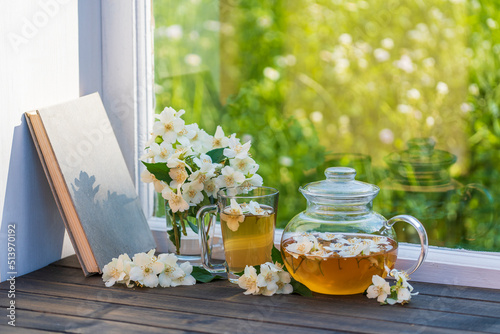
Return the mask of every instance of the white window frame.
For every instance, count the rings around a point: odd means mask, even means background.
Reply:
[[[124,0],[118,1],[102,0],[103,30],[104,42],[109,37],[110,42],[103,50],[103,98],[108,111],[114,112],[115,106],[108,101],[120,101],[123,96],[131,96],[131,102],[127,106],[134,117],[114,120],[124,124],[113,124],[124,131],[121,135],[135,139],[122,146],[127,162],[132,161],[131,172],[151,229],[157,240],[165,238],[165,220],[153,217],[154,191],[150,185],[140,182],[140,174],[143,169],[139,160],[152,125],[154,108],[153,53],[153,35],[151,31],[152,0]],[[500,289],[500,253],[471,251],[429,246],[429,253],[422,267],[411,276],[416,281],[454,285],[479,287]],[[416,260],[420,251],[418,246],[400,242],[398,261],[396,267],[409,268],[411,262]],[[282,231],[278,230],[276,234],[276,243],[280,240]],[[105,66],[107,61],[114,66]]]

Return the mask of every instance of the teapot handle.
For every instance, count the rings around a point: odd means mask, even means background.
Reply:
[[[414,217],[409,215],[399,215],[392,218],[385,223],[385,229],[391,229],[394,224],[401,221],[409,224],[413,226],[417,231],[420,239],[421,247],[421,251],[418,259],[416,264],[405,272],[409,275],[416,271],[421,265],[424,261],[427,255],[428,251],[428,239],[426,231],[422,223]]]

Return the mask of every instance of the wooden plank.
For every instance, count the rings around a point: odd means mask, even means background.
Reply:
[[[47,331],[35,329],[26,328],[15,326],[16,327],[4,325],[0,325],[0,333],[5,333],[34,334],[41,334],[41,333],[45,334],[48,332]]]
[[[72,268],[81,269],[81,267],[76,255],[73,255],[66,257],[55,262],[50,265],[51,266],[60,266]]]
[[[411,283],[420,294],[436,296],[442,296],[455,298],[481,300],[495,302],[500,302],[500,290],[496,289],[476,288],[453,285],[445,285],[419,282],[415,281],[411,281]],[[100,276],[97,275],[93,277],[96,281],[87,281],[80,272],[72,273],[71,270],[62,270],[51,267],[54,266],[63,266],[69,268],[74,268],[80,270],[80,266],[75,256],[71,256],[54,263],[50,266],[42,269],[40,271],[29,274],[27,277],[32,277],[33,274],[39,278],[44,275],[50,275],[46,272],[49,271],[51,276],[50,279],[58,281],[67,282],[71,279],[75,279],[74,283],[89,284],[95,284],[100,281]]]
[[[431,292],[438,295],[430,295],[420,294],[413,298],[413,302],[405,306],[405,308],[412,308],[482,316],[495,317],[500,317],[500,299],[493,302],[483,301],[471,299],[470,300],[462,299],[462,290],[458,290],[458,293],[453,293],[453,287],[440,286],[442,291],[440,294],[437,286],[433,285]],[[244,291],[227,282],[220,281],[209,283],[210,289],[202,284],[198,284],[190,287],[181,287],[173,289],[161,289],[164,294],[179,296],[215,300],[230,300],[237,301],[241,303],[248,303],[248,299],[241,293]],[[28,279],[49,280],[68,283],[73,283],[103,288],[104,284],[99,276],[84,278],[78,269],[64,268],[52,268],[48,267],[24,277]],[[315,300],[324,300],[328,303],[338,305],[345,303],[350,303],[357,307],[358,304],[369,308],[378,303],[365,297],[355,296],[331,296],[316,294]],[[144,293],[157,293],[157,289],[145,290]],[[235,296],[235,300],[230,298]],[[448,297],[451,294],[455,296]],[[459,289],[464,287],[456,287]],[[431,291],[428,287],[427,291]],[[297,300],[299,303],[303,301]]]
[[[346,303],[342,303],[338,306],[312,298],[290,295],[278,295],[271,298],[263,296],[239,296],[245,298],[245,304],[228,301],[217,301],[165,295],[164,291],[172,289],[140,289],[130,290],[126,288],[99,288],[60,283],[45,282],[27,279],[19,282],[18,291],[35,294],[40,292],[46,295],[137,306],[151,309],[168,310],[233,318],[243,320],[243,325],[249,318],[259,322],[267,322],[288,325],[292,318],[294,324],[305,328],[328,329],[347,331],[374,333],[383,332],[403,332],[411,328],[415,331],[420,330],[431,330],[437,333],[442,332],[447,334],[451,330],[496,332],[500,331],[500,321],[491,318],[405,308],[398,306],[390,308],[386,307],[381,307],[362,296],[357,297],[365,302],[365,306]],[[213,288],[209,285],[205,285],[209,291]],[[146,293],[152,290],[156,293]],[[357,296],[346,296],[352,298]]]
[[[54,297],[43,295],[36,295],[29,293],[18,293],[19,309],[24,309],[33,311],[64,315],[77,315],[81,317],[125,322],[130,323],[164,328],[168,329],[191,330],[196,329],[197,331],[210,332],[225,332],[234,325],[234,319],[230,318],[189,313],[166,310],[160,310],[96,301],[83,301],[71,298]],[[262,323],[259,328],[259,331],[270,332],[281,332],[301,334],[305,329],[289,325],[285,325],[269,323]],[[322,330],[315,330],[309,329],[308,333],[325,333],[330,331]],[[0,302],[0,306],[6,306],[1,302]]]
[[[61,315],[41,312],[37,312],[26,310],[17,310],[17,316],[16,327],[20,328],[35,329],[39,329],[54,332],[62,332],[95,333],[116,333],[118,334],[134,332],[141,333],[166,333],[166,329],[156,327],[132,324],[121,321],[111,321],[73,316]],[[169,329],[167,333],[191,333],[195,331],[185,331]]]

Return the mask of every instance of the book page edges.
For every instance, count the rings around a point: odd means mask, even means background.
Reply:
[[[70,194],[49,140],[46,134],[44,126],[37,111],[25,113],[26,119],[45,173],[49,182],[49,184],[71,240],[85,276],[101,272],[93,253],[76,211]]]

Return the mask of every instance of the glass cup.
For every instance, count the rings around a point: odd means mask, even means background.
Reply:
[[[252,266],[259,265],[271,261],[271,255],[273,246],[279,194],[278,190],[268,187],[237,187],[235,188],[223,188],[218,193],[216,204],[203,207],[198,211],[197,218],[199,227],[202,262],[205,268],[213,273],[227,271],[228,279],[233,283],[237,283],[239,277],[236,273],[243,271],[247,265]],[[223,266],[212,263],[204,225],[206,214],[219,215],[226,261]]]

